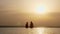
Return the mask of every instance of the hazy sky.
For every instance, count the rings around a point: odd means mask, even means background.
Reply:
[[[60,26],[60,0],[0,0],[0,25],[22,25],[20,26],[25,25],[25,22],[29,21],[27,22],[33,21],[36,26],[42,26],[40,25],[45,26]],[[37,12],[39,8],[40,6],[43,10],[44,8],[44,11],[48,12],[47,13],[43,15],[37,14],[39,12]]]

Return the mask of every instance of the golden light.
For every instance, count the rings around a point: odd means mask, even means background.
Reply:
[[[46,14],[46,10],[45,6],[38,6],[37,8],[36,6],[35,13],[40,14]]]
[[[37,32],[39,33],[37,34],[44,34],[45,30],[45,28],[38,28]]]

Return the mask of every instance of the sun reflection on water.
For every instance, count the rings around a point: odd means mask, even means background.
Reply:
[[[37,28],[37,30],[38,34],[44,34],[45,30],[45,28],[41,27],[42,28]]]
[[[47,29],[43,27],[38,28],[29,29],[30,31],[29,30],[30,34],[46,34],[46,31]]]
[[[37,31],[38,33],[39,34],[44,34],[45,28],[40,28],[39,30],[39,27]]]

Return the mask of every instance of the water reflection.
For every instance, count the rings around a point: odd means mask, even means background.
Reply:
[[[38,34],[44,34],[45,28],[37,28],[37,30]]]
[[[43,27],[38,28],[29,29],[30,31],[29,30],[30,34],[47,34],[46,31],[47,29]],[[48,31],[49,31],[49,30],[48,29]]]
[[[38,28],[0,28],[0,34],[60,34],[60,28],[49,28],[42,27]]]
[[[51,28],[39,27],[41,28],[36,28],[30,29],[29,27],[28,31],[29,33],[27,34],[60,34],[59,30],[60,32],[60,28]]]

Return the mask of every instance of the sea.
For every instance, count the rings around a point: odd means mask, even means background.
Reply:
[[[60,34],[60,28],[52,28],[44,27],[40,27],[30,28],[18,27],[14,27],[2,28],[0,26],[0,34]]]

